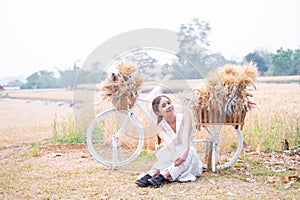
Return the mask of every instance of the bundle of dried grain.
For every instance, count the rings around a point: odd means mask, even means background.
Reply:
[[[201,111],[202,113],[197,113],[198,119],[203,119],[206,123],[221,122],[227,122],[229,118],[235,121],[244,121],[245,113],[255,104],[248,98],[252,96],[249,92],[250,87],[253,86],[255,88],[254,84],[256,80],[258,71],[256,66],[252,64],[247,65],[226,65],[221,67],[210,73],[206,84],[193,91],[195,92],[196,104],[195,109],[199,112]]]
[[[134,64],[126,62],[127,63],[121,63],[118,67],[118,73],[113,73],[106,79],[102,88],[102,94],[103,100],[111,101],[114,106],[119,110],[126,110],[132,107],[136,99],[138,91],[143,81],[141,77],[132,75],[134,71],[135,73],[136,68]]]

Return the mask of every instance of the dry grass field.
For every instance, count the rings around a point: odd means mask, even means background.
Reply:
[[[72,101],[73,97],[73,91],[64,89],[38,89],[36,90],[18,90],[4,91],[1,93],[6,93],[10,98],[25,99],[45,100],[65,101]]]
[[[0,199],[167,199],[270,199],[297,199],[299,195],[300,167],[300,155],[289,156],[282,153],[282,140],[287,139],[293,149],[300,141],[299,129],[300,115],[300,84],[294,84],[256,83],[257,90],[253,91],[253,101],[258,105],[247,114],[243,132],[245,141],[251,144],[251,152],[244,154],[236,165],[230,169],[214,173],[206,172],[193,183],[180,183],[168,184],[159,189],[149,188],[138,188],[134,183],[137,174],[109,168],[102,166],[91,157],[86,148],[85,144],[63,144],[50,142],[53,136],[54,122],[70,118],[72,114],[72,108],[63,106],[38,104],[26,102],[12,101],[0,98],[0,130],[1,134],[0,147]],[[50,90],[2,91],[10,97],[15,98],[66,101],[72,101],[73,95],[72,91],[51,89]],[[265,154],[263,150],[276,150],[279,152]],[[198,82],[192,82],[194,88]],[[285,183],[284,178],[290,180]],[[279,178],[273,181],[272,177]]]
[[[265,150],[268,148],[276,150],[280,150],[282,146],[282,142],[287,139],[292,149],[297,145],[300,145],[300,95],[300,84],[277,84],[271,83],[269,84],[257,84],[257,90],[253,92],[254,97],[253,99],[257,106],[247,114],[244,133],[245,139],[254,145],[259,149]]]
[[[4,91],[1,93],[7,93],[9,97],[27,99],[27,101],[7,100],[6,98],[0,99],[0,133],[1,131],[0,149],[6,147],[13,145],[18,145],[26,143],[32,143],[52,139],[53,127],[53,123],[55,119],[59,120],[67,118],[72,115],[72,108],[64,106],[48,105],[44,103],[31,103],[30,99],[66,101],[72,101],[72,92],[64,90],[15,90],[13,91]]]

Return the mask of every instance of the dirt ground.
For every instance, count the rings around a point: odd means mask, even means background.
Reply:
[[[140,188],[136,186],[134,182],[139,173],[105,167],[95,161],[88,151],[84,144],[57,144],[49,144],[38,147],[34,147],[26,145],[1,150],[0,189],[0,198],[3,199],[270,199],[299,199],[299,187],[295,183],[299,178],[299,170],[300,156],[291,161],[290,157],[252,152],[247,154],[247,159],[241,159],[236,167],[234,167],[214,173],[210,172],[204,172],[195,182],[179,183],[175,182],[166,184],[160,188]],[[274,167],[278,170],[285,169],[291,172],[295,179],[291,178],[288,182],[282,182],[280,176],[280,172],[275,173],[271,173],[271,169],[267,170],[267,166]],[[259,169],[255,171],[251,165],[258,161],[267,165],[260,165],[262,174]],[[278,156],[277,160],[272,162],[272,156]],[[290,168],[287,167],[287,160],[290,160]],[[280,179],[272,181],[272,177],[277,177]],[[267,176],[265,175],[277,174],[277,176]]]
[[[0,101],[0,130],[1,134],[0,147],[0,199],[299,199],[300,179],[300,156],[298,152],[279,152],[275,153],[255,152],[244,152],[239,161],[231,168],[214,173],[205,171],[195,182],[179,183],[168,183],[160,188],[138,188],[134,182],[139,173],[138,171],[129,171],[122,168],[116,169],[106,167],[97,162],[89,153],[85,144],[67,144],[55,143],[51,142],[54,117],[64,118],[72,114],[72,108],[66,107],[15,102]],[[141,166],[141,171],[145,169]]]

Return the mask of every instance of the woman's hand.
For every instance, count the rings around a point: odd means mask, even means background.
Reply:
[[[185,160],[184,158],[180,157],[178,158],[174,161],[174,166],[176,167],[182,164]]]

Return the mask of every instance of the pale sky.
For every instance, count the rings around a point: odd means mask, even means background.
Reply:
[[[136,29],[145,28],[160,28],[178,31],[181,24],[189,23],[192,18],[197,18],[201,21],[208,21],[212,30],[209,39],[212,51],[221,53],[228,59],[232,58],[239,59],[259,48],[263,48],[273,52],[281,47],[293,49],[300,48],[300,27],[299,23],[300,15],[300,1],[296,0],[206,0],[189,0],[181,1],[153,0],[149,1],[135,0],[120,1],[112,0],[104,1],[94,0],[0,0],[0,64],[1,68],[0,77],[23,75],[26,77],[37,71],[46,69],[53,72],[55,67],[62,69],[71,69],[76,60],[84,61],[92,51],[105,41],[119,34]]]

